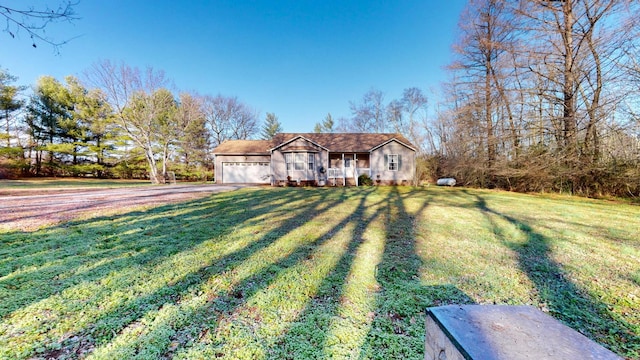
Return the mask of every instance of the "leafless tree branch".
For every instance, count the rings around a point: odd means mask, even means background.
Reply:
[[[64,1],[55,8],[46,7],[38,9],[34,7],[20,8],[0,4],[0,16],[4,18],[6,23],[4,31],[14,38],[22,31],[26,32],[31,40],[33,48],[37,48],[37,41],[52,45],[57,52],[59,46],[66,44],[70,39],[59,41],[51,38],[46,35],[46,28],[53,23],[67,22],[71,23],[75,20],[79,19],[74,9],[79,3],[79,1]]]

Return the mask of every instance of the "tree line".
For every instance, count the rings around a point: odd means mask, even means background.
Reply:
[[[13,84],[18,80],[5,70],[0,70],[0,116],[4,129],[0,138],[0,177],[33,176],[78,176],[136,178],[148,178],[155,183],[164,183],[170,170],[180,177],[190,179],[203,179],[211,176],[212,162],[210,151],[225,140],[253,138],[260,133],[265,139],[282,130],[276,115],[268,112],[264,125],[260,124],[258,112],[236,97],[219,95],[215,96],[173,91],[171,83],[163,72],[151,68],[141,69],[122,63],[101,61],[85,71],[83,82],[71,75],[62,82],[50,76],[41,77],[33,89],[33,94],[26,99],[19,95],[27,88]]]
[[[593,196],[601,195],[640,196],[640,86],[640,68],[637,60],[640,56],[638,16],[640,2],[628,0],[523,0],[517,1],[471,0],[460,19],[458,40],[453,48],[455,59],[449,67],[451,78],[444,90],[445,99],[436,119],[437,166],[441,173],[461,179],[463,184],[523,191],[560,191]]]
[[[460,184],[528,192],[565,192],[590,196],[610,195],[640,197],[640,58],[640,2],[631,0],[522,0],[512,1],[490,0],[470,0],[461,16],[456,43],[452,47],[453,60],[447,68],[450,75],[431,114],[427,114],[427,98],[419,88],[406,88],[401,98],[386,101],[383,92],[371,88],[359,102],[350,103],[351,117],[338,119],[337,126],[330,115],[323,121],[316,123],[314,131],[401,132],[419,149],[418,175],[423,178],[455,177]]]
[[[460,184],[520,191],[552,191],[588,195],[640,196],[640,19],[640,2],[633,0],[470,0],[460,18],[457,41],[452,47],[453,60],[448,67],[450,77],[430,111],[427,97],[419,87],[406,88],[399,99],[386,100],[383,92],[372,87],[360,100],[350,102],[351,116],[334,119],[330,113],[312,129],[316,132],[401,132],[419,149],[417,181],[454,176]],[[43,175],[58,174],[133,177],[149,176],[160,183],[166,175],[168,164],[186,175],[210,168],[209,151],[226,139],[267,138],[283,130],[275,115],[269,112],[261,128],[256,112],[235,97],[174,93],[162,72],[103,61],[86,71],[84,82],[68,77],[63,84],[47,76],[39,80],[32,97],[26,101],[17,96],[24,88],[13,85],[15,78],[0,70],[0,122],[6,130],[0,137],[0,166],[10,166],[12,173]]]

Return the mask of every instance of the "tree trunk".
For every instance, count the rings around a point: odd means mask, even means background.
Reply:
[[[598,137],[598,133],[597,124],[604,116],[601,110],[601,96],[603,88],[603,66],[600,53],[594,40],[594,29],[597,23],[600,19],[603,13],[610,10],[613,6],[613,1],[604,8],[600,12],[592,13],[591,9],[587,9],[587,17],[589,21],[589,27],[585,37],[586,42],[593,60],[593,66],[595,69],[595,82],[590,82],[595,84],[593,87],[593,93],[589,101],[585,98],[587,108],[587,112],[589,120],[586,129],[585,141],[584,142],[585,154],[590,157],[589,161],[596,163],[600,156],[600,145]]]
[[[7,110],[5,110],[6,126],[6,134],[7,138],[6,139],[7,143],[7,147],[11,147],[11,145],[10,138],[11,140],[10,131],[10,126],[9,111]]]
[[[575,79],[573,39],[573,28],[575,21],[573,14],[573,6],[572,1],[563,1],[563,7],[564,25],[562,29],[562,34],[565,53],[564,52],[563,93],[563,143],[566,154],[570,163],[574,161],[577,154],[576,122]]]
[[[499,80],[496,73],[495,69],[491,68],[491,78],[493,79],[493,83],[497,90],[504,105],[509,125],[509,129],[511,137],[511,141],[514,148],[514,158],[518,159],[519,153],[520,141],[517,129],[515,123],[510,100],[507,96],[505,89],[501,82]]]
[[[485,121],[487,141],[487,167],[491,173],[496,157],[496,141],[494,132],[493,115],[492,93],[491,84],[491,78],[490,74],[491,70],[491,52],[489,49],[486,59],[487,63],[486,64],[484,97],[485,107]]]
[[[168,177],[167,170],[167,166],[169,151],[168,143],[166,143],[163,148],[163,156],[162,173],[162,177],[164,180],[165,183]]]
[[[147,160],[149,165],[150,175],[150,181],[154,184],[160,184],[164,182],[165,181],[161,181],[161,179],[159,175],[157,164],[153,155],[154,155],[151,149],[145,149],[145,156]]]

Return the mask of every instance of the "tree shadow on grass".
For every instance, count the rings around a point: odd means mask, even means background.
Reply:
[[[403,354],[411,358],[422,358],[424,338],[424,311],[427,306],[454,303],[474,303],[471,299],[453,285],[421,286],[417,274],[422,262],[417,256],[411,259],[414,268],[406,267],[405,259],[412,257],[413,247],[406,248],[404,236],[412,234],[412,228],[401,230],[399,224],[391,225],[403,217],[396,214],[400,195],[396,189],[374,203],[365,201],[366,194],[361,198],[349,219],[354,225],[347,248],[331,272],[323,280],[317,292],[298,316],[270,348],[268,358],[279,359],[316,359],[337,357],[342,358],[366,357],[397,358],[398,352],[388,349],[388,345],[406,350]],[[387,225],[384,229],[386,240],[397,241],[390,248],[387,242],[382,261],[368,264],[357,258],[373,251],[375,235],[365,233],[374,222]],[[370,287],[366,283],[368,276],[375,277],[380,283],[382,273],[385,279],[379,286]],[[395,228],[396,234],[389,236],[391,226]],[[416,276],[406,275],[412,271]],[[354,291],[354,285],[361,288]],[[373,325],[378,328],[370,330]]]
[[[146,352],[149,348],[149,339],[154,339],[156,349],[161,349],[156,355],[165,358],[173,357],[176,351],[187,352],[205,342],[204,349],[216,356],[223,356],[227,350],[224,342],[219,342],[213,334],[219,331],[229,331],[229,327],[238,332],[245,331],[255,336],[262,320],[251,319],[251,316],[260,317],[261,309],[246,309],[248,301],[258,293],[267,290],[274,291],[271,287],[278,278],[298,264],[313,258],[316,249],[332,239],[333,234],[340,231],[351,222],[350,215],[323,234],[317,234],[312,242],[298,242],[291,252],[275,258],[273,262],[260,264],[249,264],[249,257],[259,249],[247,249],[227,260],[224,268],[229,271],[210,271],[206,274],[209,278],[217,275],[231,277],[242,272],[240,268],[248,266],[257,266],[256,270],[236,281],[232,280],[227,288],[212,291],[207,295],[208,299],[195,310],[190,310],[187,306],[183,311],[188,313],[189,323],[177,326],[169,322],[154,324],[151,330],[136,342],[128,342],[125,347],[134,347]],[[264,249],[324,211],[329,211],[343,200],[335,197],[331,199],[322,198],[308,203],[302,211],[296,213],[291,219],[284,221],[280,227],[273,231],[274,240],[260,246]],[[182,294],[186,299],[194,295],[188,292]],[[274,307],[267,311],[278,311]],[[237,333],[236,338],[243,337]],[[184,317],[184,313],[176,317]],[[217,268],[215,264],[210,268]],[[180,300],[174,302],[179,305]],[[158,338],[162,339],[159,345]],[[138,314],[139,318],[144,314]]]
[[[173,255],[194,250],[204,241],[214,241],[233,232],[238,225],[250,223],[257,224],[261,218],[284,206],[290,211],[298,210],[291,202],[306,199],[304,192],[276,191],[265,190],[252,193],[243,199],[236,194],[219,194],[210,199],[205,199],[178,205],[165,206],[144,212],[136,212],[113,217],[101,218],[58,226],[53,230],[63,232],[75,228],[83,230],[77,237],[102,231],[113,237],[113,228],[98,223],[122,218],[124,222],[120,226],[124,229],[116,229],[119,244],[105,251],[94,253],[74,249],[78,246],[86,246],[79,241],[48,239],[47,235],[30,240],[33,244],[44,242],[44,247],[28,246],[12,250],[24,250],[12,260],[16,264],[20,264],[21,255],[34,261],[29,266],[36,268],[18,281],[16,293],[34,291],[23,298],[2,299],[3,309],[7,309],[0,330],[9,334],[12,320],[11,312],[24,308],[33,303],[60,295],[64,290],[89,283],[103,287],[101,280],[130,268],[145,269],[169,260]],[[89,350],[97,343],[103,343],[113,338],[121,329],[135,321],[148,311],[162,307],[166,303],[174,303],[213,274],[221,272],[275,241],[284,233],[301,224],[295,219],[287,219],[279,227],[263,235],[256,241],[234,250],[222,258],[216,259],[216,263],[199,264],[190,272],[171,279],[161,279],[167,282],[146,295],[138,296],[134,294],[101,315],[87,327],[82,327],[64,335],[54,346],[53,355],[60,353],[60,348],[75,352],[79,346]],[[326,200],[328,193],[316,194],[316,199],[310,203],[302,201],[297,207],[311,213],[330,205]],[[48,261],[61,263],[53,267],[43,263],[34,263],[36,258],[51,250],[60,253]],[[82,267],[103,259],[109,265],[97,265],[86,271],[78,271]],[[62,274],[72,274],[58,283],[46,284],[54,277]],[[97,301],[108,294],[88,294],[88,301]],[[100,244],[100,239],[87,239],[88,247],[93,248]],[[180,237],[175,232],[185,231],[184,236]],[[77,342],[79,337],[85,340],[80,346]],[[174,215],[180,208],[186,211]],[[122,277],[123,283],[130,280]]]
[[[3,234],[2,260],[0,264],[0,319],[16,310],[82,283],[96,281],[112,272],[133,266],[162,262],[167,257],[195,246],[203,241],[221,236],[233,230],[234,222],[244,222],[269,212],[271,207],[260,205],[272,201],[271,195],[265,192],[253,194],[251,200],[237,201],[234,194],[219,194],[211,198],[157,207],[146,211],[138,211],[106,217],[99,217],[84,221],[74,221],[31,233],[14,232]],[[178,236],[182,234],[195,234],[191,231],[199,227],[207,229],[192,236]],[[190,209],[180,215],[172,215],[181,209]]]
[[[376,295],[376,305],[375,316],[366,340],[361,349],[360,358],[385,359],[420,359],[424,357],[425,311],[427,307],[454,304],[473,304],[474,300],[452,284],[425,286],[420,279],[420,272],[424,264],[418,253],[416,219],[420,219],[430,202],[427,198],[415,212],[409,213],[405,206],[405,199],[415,196],[425,196],[418,189],[401,195],[399,188],[391,188],[386,211],[386,242],[382,260],[378,268],[377,279],[381,289]]]
[[[286,332],[279,337],[269,351],[269,358],[288,359],[303,359],[322,358],[326,356],[327,341],[333,321],[341,317],[339,313],[342,306],[347,300],[345,296],[348,279],[353,267],[357,251],[365,241],[363,235],[367,228],[383,211],[387,199],[383,199],[375,203],[367,203],[367,197],[376,190],[372,188],[363,188],[366,190],[351,190],[354,192],[358,191],[359,200],[351,215],[344,219],[335,230],[339,231],[351,223],[353,227],[350,238],[345,250],[331,272],[323,279],[316,294],[311,298],[303,311],[299,315],[287,328]]]
[[[214,356],[225,355],[225,345],[214,333],[220,329],[227,331],[246,331],[252,342],[275,357],[284,353],[300,322],[319,313],[309,306],[301,309],[294,325],[283,320],[285,332],[280,338],[255,336],[267,325],[260,317],[260,310],[249,308],[248,300],[260,293],[272,293],[280,278],[302,263],[313,260],[318,248],[325,245],[349,225],[356,226],[332,273],[319,281],[320,291],[309,298],[334,295],[328,302],[329,318],[335,318],[338,313],[356,253],[363,243],[362,233],[376,217],[382,217],[386,242],[376,279],[380,286],[374,297],[371,325],[360,351],[361,356],[375,358],[422,357],[424,332],[424,310],[427,306],[473,302],[453,285],[421,286],[419,276],[422,263],[416,252],[416,230],[413,222],[428,205],[410,214],[404,207],[403,199],[414,194],[391,189],[372,216],[365,213],[367,190],[361,190],[359,202],[329,230],[274,256],[264,263],[255,264],[254,255],[277,247],[278,241],[322,212],[328,212],[349,197],[345,192],[286,189],[255,192],[243,197],[236,194],[216,195],[211,199],[192,202],[187,206],[174,205],[153,210],[68,224],[54,228],[62,234],[72,234],[80,229],[83,234],[73,235],[77,241],[58,242],[56,261],[71,261],[75,256],[84,261],[68,262],[68,268],[57,271],[75,279],[58,288],[51,286],[36,300],[25,301],[18,311],[32,303],[45,302],[69,289],[88,283],[96,285],[99,293],[89,295],[90,306],[98,308],[99,314],[87,323],[79,324],[61,336],[55,335],[55,324],[43,321],[40,330],[47,336],[41,344],[32,344],[26,357],[35,355],[36,346],[44,346],[42,357],[84,357],[93,351],[121,358],[134,357],[167,358],[183,355],[200,345]],[[258,226],[266,216],[279,218],[274,227],[241,245],[222,250],[220,255],[160,281],[156,287],[128,294],[128,283],[137,281],[126,276],[131,269],[138,275],[159,269],[170,269],[175,257],[210,250],[207,245],[216,245],[219,239],[232,237],[237,229]],[[301,325],[308,334],[315,330],[322,334],[317,343],[325,346],[328,323],[310,321]],[[107,281],[115,281],[115,290],[122,292],[124,298],[112,305],[99,303],[100,299],[110,296]],[[105,240],[95,235],[103,230],[107,248],[95,253],[87,252],[80,240],[89,237],[90,249]],[[13,325],[10,313],[0,321],[0,332]],[[22,249],[35,259],[42,255],[43,249]],[[241,269],[255,266],[255,270],[243,275]],[[163,271],[147,275],[162,278]],[[68,307],[62,315],[74,313],[74,309]],[[114,227],[110,225],[112,219],[119,223]],[[176,239],[180,239],[179,247],[174,247]],[[132,257],[131,262],[118,257]],[[40,242],[57,240],[41,238]],[[84,311],[82,302],[77,310]]]
[[[204,284],[207,279],[219,275],[233,274],[241,267],[245,265],[252,254],[271,245],[276,241],[311,219],[318,213],[329,211],[336,205],[343,201],[342,197],[327,199],[326,195],[314,200],[308,201],[300,210],[289,208],[296,215],[283,221],[278,228],[265,235],[263,243],[255,244],[255,249],[245,248],[239,253],[207,266],[196,283],[186,282],[173,285],[125,306],[119,306],[117,310],[96,322],[107,324],[114,330],[122,329],[120,333],[111,336],[107,333],[101,335],[103,339],[111,342],[105,350],[122,356],[141,355],[169,358],[173,356],[176,350],[189,352],[189,348],[216,331],[219,326],[228,326],[232,320],[235,330],[244,325],[236,319],[238,311],[246,306],[246,302],[260,291],[268,289],[282,274],[301,262],[309,260],[317,249],[353,221],[353,213],[337,224],[324,234],[319,234],[315,241],[297,247],[291,252],[273,262],[259,267],[259,271],[253,272],[230,287],[220,291],[214,291],[209,294],[206,304],[201,304],[194,310],[182,304],[194,295],[194,288]],[[92,351],[92,344],[88,343],[83,344],[84,349],[79,349],[70,341],[63,344],[63,349],[50,351],[48,355],[57,355],[64,351],[68,354],[74,352]],[[150,323],[144,319],[150,313],[163,311],[167,306],[175,309],[173,317]],[[136,340],[120,341],[124,333],[133,328],[148,327],[150,331],[138,335]],[[91,338],[95,335],[101,336],[88,329],[74,335],[70,338],[84,337]],[[222,345],[220,352],[214,355],[224,355],[224,344],[214,344],[208,344],[208,351]],[[176,320],[186,317],[190,320],[176,324]],[[357,209],[362,209],[365,193]],[[121,324],[122,318],[129,319]]]
[[[605,344],[612,350],[625,356],[636,357],[640,352],[640,337],[637,333],[637,329],[609,310],[608,306],[591,295],[568,278],[561,264],[553,259],[550,239],[535,231],[530,225],[511,216],[501,213],[490,208],[482,196],[465,191],[469,195],[476,198],[476,207],[483,212],[494,228],[494,233],[499,236],[504,244],[517,253],[520,267],[535,286],[535,297],[539,298],[541,306],[546,306],[552,315],[578,331],[599,342]],[[512,224],[527,236],[524,243],[514,242],[504,235],[499,225],[492,220],[493,215]]]

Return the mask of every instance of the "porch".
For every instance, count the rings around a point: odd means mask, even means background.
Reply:
[[[327,171],[327,181],[328,185],[337,186],[341,185],[342,186],[353,185],[358,186],[358,178],[360,175],[365,174],[371,177],[370,156],[368,153],[329,153],[329,167]]]

